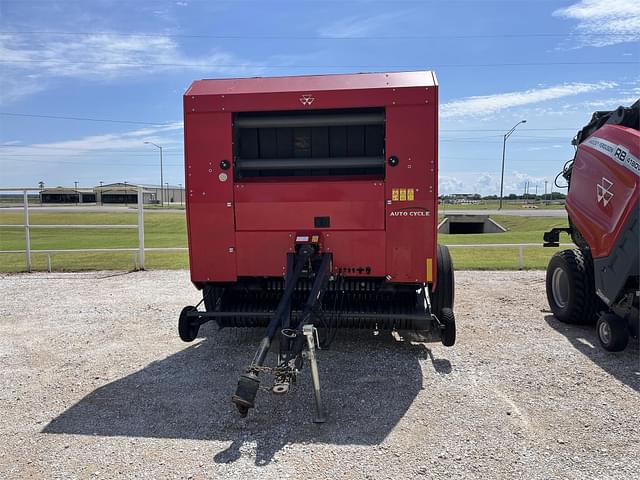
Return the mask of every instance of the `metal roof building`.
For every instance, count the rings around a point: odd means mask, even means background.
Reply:
[[[90,203],[97,204],[135,204],[138,200],[138,191],[142,187],[144,204],[168,204],[175,203],[182,204],[184,200],[184,187],[167,185],[162,188],[157,185],[138,185],[126,182],[116,182],[118,183],[103,184],[90,188],[56,187],[42,189],[39,193],[41,204],[86,204]]]
[[[78,188],[78,189],[66,187],[55,187],[53,188],[45,188],[39,192],[41,203],[91,203],[96,203],[96,194],[94,189],[86,188]]]

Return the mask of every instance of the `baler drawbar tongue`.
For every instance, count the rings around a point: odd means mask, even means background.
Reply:
[[[316,314],[328,284],[331,267],[331,253],[317,254],[316,247],[311,244],[300,245],[296,254],[289,254],[287,260],[287,274],[285,278],[285,289],[277,307],[269,323],[251,364],[239,379],[236,391],[232,398],[242,416],[246,416],[249,409],[255,407],[255,400],[260,384],[258,376],[261,373],[273,373],[276,378],[273,393],[285,393],[290,383],[295,381],[297,374],[303,363],[302,353],[305,346],[309,349],[308,357],[311,364],[311,370],[315,393],[315,410],[314,423],[324,423],[324,413],[320,392],[320,383],[315,354],[315,344],[317,336],[311,317]],[[305,270],[314,280],[307,297],[301,317],[297,323],[291,324],[291,300],[299,279]],[[273,368],[264,367],[265,360],[274,338],[279,334],[280,346],[277,366]]]

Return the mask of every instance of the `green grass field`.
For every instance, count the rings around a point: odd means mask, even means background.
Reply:
[[[137,229],[45,229],[31,228],[31,248],[35,250],[42,249],[106,248],[136,248],[138,243]],[[183,212],[177,210],[170,213],[149,211],[145,213],[145,247],[187,247],[185,216]],[[52,253],[52,266],[54,270],[133,269],[135,265],[133,252],[112,252],[108,253]],[[88,212],[52,213],[39,211],[30,214],[31,225],[44,224],[52,225],[63,224],[137,224],[137,214],[132,212],[114,213],[92,213]],[[146,268],[188,268],[187,254],[180,252],[145,252]],[[0,228],[0,250],[20,250],[25,248],[24,230],[17,228]],[[0,271],[7,272],[25,270],[24,254],[0,254]],[[0,224],[22,224],[22,213],[14,212],[0,212]],[[47,255],[34,253],[32,259],[34,269],[43,270],[47,268]]]
[[[529,243],[541,245],[543,233],[551,228],[567,226],[567,219],[543,217],[491,216],[490,217],[509,231],[502,233],[453,235],[445,234],[439,234],[439,242],[445,245],[486,244],[514,244]],[[519,248],[468,248],[452,247],[451,252],[454,263],[456,269],[476,269],[480,270],[499,269],[518,269]],[[545,269],[550,257],[560,249],[537,247],[524,247],[524,269]],[[572,241],[567,237],[562,237],[561,243],[569,243]]]
[[[499,206],[499,201],[481,201],[477,204],[440,204],[439,209],[441,213],[445,212],[448,210],[497,210]],[[515,202],[503,201],[503,210],[527,210],[523,205],[521,200]],[[564,203],[556,203],[550,204],[538,203],[535,208],[539,210],[558,209],[564,209]]]
[[[44,229],[32,228],[31,233],[31,249],[118,248],[136,248],[138,240],[136,229],[99,230],[95,229]],[[439,242],[446,245],[510,243],[528,243],[541,244],[543,232],[553,227],[566,226],[566,219],[543,217],[491,216],[493,219],[509,230],[505,233],[458,235],[439,235]],[[169,212],[145,211],[145,247],[187,247],[185,213],[177,210]],[[107,253],[51,253],[52,269],[59,271],[70,271],[104,269],[134,269],[136,255],[132,252],[111,252]],[[518,248],[464,248],[456,247],[451,249],[456,269],[518,269]],[[65,224],[135,224],[137,220],[136,212],[108,213],[74,212],[63,213],[37,211],[30,214],[30,224],[60,225]],[[188,268],[188,257],[186,252],[146,252],[146,269],[169,268]],[[544,269],[550,256],[558,249],[527,247],[525,251],[525,269]],[[19,228],[0,228],[0,250],[21,250],[25,247],[23,230]],[[25,271],[24,254],[0,254],[0,272]],[[22,212],[0,212],[0,224],[22,225]],[[32,253],[33,270],[46,270],[48,262],[47,254]],[[561,241],[569,243],[569,239],[565,237]]]

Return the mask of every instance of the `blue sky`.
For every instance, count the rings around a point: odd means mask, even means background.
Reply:
[[[631,104],[640,94],[640,2],[636,0],[427,0],[421,1],[361,0],[237,0],[233,1],[197,0],[0,0],[0,186],[69,185],[76,181],[89,187],[103,182],[159,183],[158,152],[143,141],[163,144],[165,155],[164,181],[183,184],[181,95],[193,79],[218,77],[433,69],[440,81],[440,188],[443,193],[461,192],[498,193],[503,133],[523,118],[527,120],[508,141],[505,192],[522,192],[525,181],[544,189],[544,179],[551,181],[574,150],[569,143],[576,130],[588,121],[593,111]],[[112,122],[53,119],[39,116],[116,120]]]

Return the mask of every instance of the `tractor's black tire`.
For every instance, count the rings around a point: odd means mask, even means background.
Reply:
[[[437,286],[435,290],[430,289],[429,294],[432,313],[439,318],[442,316],[442,311],[444,308],[453,309],[454,305],[455,289],[455,283],[453,263],[449,251],[447,247],[443,245],[438,245],[436,262],[437,272]]]
[[[446,307],[442,309],[441,314],[438,318],[443,325],[444,325],[444,329],[441,330],[441,341],[444,346],[450,347],[455,344],[456,336],[456,330],[455,317],[452,309]]]
[[[629,340],[629,334],[626,320],[612,313],[606,313],[601,315],[597,323],[597,330],[598,339],[601,345],[605,350],[613,352],[621,351],[625,349]]]
[[[592,261],[590,255],[578,249],[560,251],[554,254],[548,265],[546,275],[546,292],[549,305],[554,316],[562,323],[584,325],[593,325],[597,318],[597,311],[602,304],[596,296]]]
[[[180,314],[178,324],[178,332],[181,339],[185,342],[191,342],[196,339],[199,329],[199,324],[192,324],[190,319],[187,317],[188,312],[198,310],[193,306],[187,306],[183,308]]]

